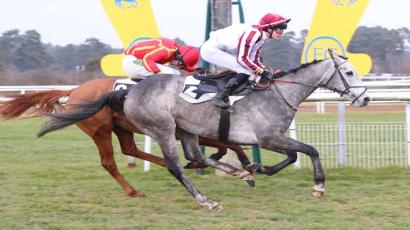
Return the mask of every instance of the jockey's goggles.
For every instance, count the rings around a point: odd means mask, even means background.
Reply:
[[[283,30],[287,29],[287,23],[283,23],[279,24],[268,28],[275,30]]]
[[[186,67],[186,64],[183,59],[178,49],[175,53],[174,57],[174,61],[175,60],[177,61],[177,65],[181,67]]]

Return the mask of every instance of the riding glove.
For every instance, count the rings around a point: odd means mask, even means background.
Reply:
[[[267,70],[263,70],[260,75],[261,77],[266,78],[269,80],[273,80],[274,78],[274,74],[271,72]]]

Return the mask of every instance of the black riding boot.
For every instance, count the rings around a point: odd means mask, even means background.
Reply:
[[[230,107],[229,100],[229,94],[233,91],[234,91],[237,86],[244,80],[248,80],[246,79],[250,76],[243,74],[239,74],[229,79],[229,80],[222,90],[223,91],[218,92],[216,96],[212,99],[212,103],[217,106],[220,107],[225,108]]]

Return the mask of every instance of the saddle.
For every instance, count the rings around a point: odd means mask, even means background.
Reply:
[[[216,93],[223,89],[226,84],[231,78],[235,77],[236,73],[230,71],[225,74],[221,75],[222,74],[206,75],[207,76],[201,75],[194,75],[193,77],[198,80],[201,82],[198,86],[198,90],[205,93]],[[251,92],[252,90],[251,83],[250,85],[249,81],[245,81],[236,87],[234,91],[230,92],[232,96],[245,96]]]
[[[183,89],[179,96],[188,102],[193,103],[200,103],[208,101],[212,99],[218,92],[222,90],[228,81],[238,73],[230,71],[226,71],[218,74],[206,74],[208,75],[200,74],[193,75],[185,77],[184,85]],[[255,89],[252,86],[248,81],[244,81],[231,92],[229,98],[232,103],[241,99],[247,95]]]

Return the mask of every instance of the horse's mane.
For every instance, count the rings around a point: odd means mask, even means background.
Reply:
[[[289,70],[285,72],[281,73],[279,77],[281,77],[290,73],[295,73],[300,70],[303,69],[304,69],[313,64],[316,64],[321,62],[324,60],[315,60],[317,59],[313,60],[312,62],[306,63],[301,64],[300,66]],[[349,58],[341,55],[337,55],[341,58],[345,60],[349,60],[347,59]]]
[[[312,62],[306,63],[301,64],[299,67],[291,69],[286,72],[290,73],[296,73],[298,70],[306,68],[311,65],[314,64],[316,64],[323,61],[324,60],[315,60],[317,59],[313,60]]]

